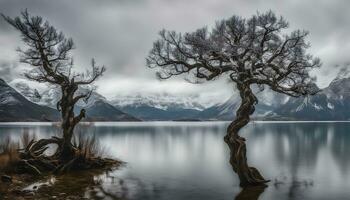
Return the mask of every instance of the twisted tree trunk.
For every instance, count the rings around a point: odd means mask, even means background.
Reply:
[[[240,92],[241,100],[241,104],[239,108],[236,113],[236,119],[229,125],[227,130],[227,134],[224,139],[228,145],[230,149],[230,163],[233,169],[238,175],[240,180],[240,184],[242,187],[256,185],[264,185],[269,180],[265,180],[257,169],[253,167],[249,167],[247,163],[245,138],[238,135],[241,128],[248,124],[250,120],[250,116],[255,110],[255,104],[257,103],[257,99],[254,95],[249,85],[237,83],[237,87]]]
[[[63,132],[63,138],[62,143],[58,152],[59,156],[62,160],[69,160],[73,158],[75,153],[75,150],[73,146],[71,141],[74,133],[74,129],[81,119],[85,117],[85,110],[83,109],[81,110],[79,115],[77,116],[74,115],[74,107],[75,103],[80,99],[78,98],[74,98],[74,94],[78,88],[78,86],[74,84],[70,84],[65,87],[62,87],[62,97],[60,101],[58,102],[57,107],[60,111],[61,108],[62,125],[61,125]]]

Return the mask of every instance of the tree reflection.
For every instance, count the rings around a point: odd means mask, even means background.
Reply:
[[[97,170],[93,171],[86,171],[72,172],[64,175],[52,177],[48,177],[48,181],[44,184],[33,184],[31,189],[35,192],[35,198],[47,198],[56,196],[62,199],[81,199],[85,198],[97,200],[103,199],[107,199],[120,200],[126,199],[128,191],[123,180],[115,181],[113,176],[113,185],[117,188],[122,188],[119,190],[115,190],[112,192],[106,189],[104,185],[108,180],[108,171]]]
[[[330,123],[313,122],[311,123],[258,123],[253,124],[245,130],[249,138],[248,150],[253,154],[252,157],[258,157],[253,153],[263,149],[269,153],[257,155],[276,163],[272,164],[265,164],[265,167],[273,168],[273,176],[277,175],[276,172],[280,172],[287,180],[281,179],[275,179],[272,183],[277,190],[287,190],[288,199],[302,199],[303,195],[307,192],[309,188],[314,186],[315,180],[317,185],[322,184],[319,175],[323,173],[326,178],[328,173],[329,179],[333,180],[333,184],[339,184],[338,186],[343,183],[342,179],[346,180],[349,172],[350,160],[345,158],[350,154],[350,145],[347,145],[350,140],[350,136],[348,133],[349,123],[334,122]],[[269,141],[267,145],[260,141]]]
[[[234,200],[258,200],[260,195],[262,194],[267,186],[255,186],[251,187],[247,187],[243,188],[240,192],[235,198]]]

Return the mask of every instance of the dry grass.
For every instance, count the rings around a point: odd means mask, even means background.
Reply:
[[[20,138],[15,141],[9,136],[5,137],[4,139],[0,141],[0,171],[7,172],[11,172],[18,161],[20,161],[19,151],[17,150],[23,149],[29,145],[33,141],[37,140],[36,134],[30,134],[26,131],[22,133]],[[89,135],[84,134],[87,128],[91,128],[90,124],[85,125],[77,127],[75,136],[72,142],[77,150],[76,155],[81,162],[89,162],[97,158],[101,158],[106,156],[106,150],[100,143],[96,137],[95,134]],[[48,153],[49,150],[44,153],[49,156]]]
[[[22,134],[20,139],[21,143],[21,148],[27,147],[32,140],[36,140],[37,138],[35,134],[30,134],[26,131],[25,130]]]
[[[0,171],[6,172],[10,170],[11,170],[11,166],[18,161],[19,161],[19,155],[17,150],[21,147],[20,146],[18,142],[13,142],[9,136],[7,136],[1,141],[0,146]]]
[[[95,134],[94,134],[90,136],[85,135],[81,132],[79,132],[75,138],[74,136],[73,143],[73,144],[78,150],[77,154],[83,158],[81,159],[87,160],[91,158],[99,157],[103,157],[106,153],[106,152],[105,148],[102,147],[100,143],[96,138]]]
[[[13,170],[13,167],[20,159],[19,155],[18,150],[22,149],[29,145],[29,144],[32,140],[36,140],[36,135],[34,134],[30,134],[26,131],[24,131],[21,136],[19,140],[20,141],[14,141],[10,136],[6,136],[4,139],[0,141],[0,171],[8,172],[9,171]]]

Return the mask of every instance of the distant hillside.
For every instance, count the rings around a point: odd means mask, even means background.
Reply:
[[[57,121],[61,118],[57,110],[44,106],[38,105],[29,101],[19,93],[7,84],[4,80],[0,79],[0,121],[4,121],[8,122],[13,121]]]
[[[341,73],[325,88],[321,90],[318,94],[311,96],[306,96],[295,98],[266,89],[260,93],[257,88],[253,88],[259,101],[252,118],[259,120],[350,120],[350,73]],[[186,121],[211,120],[230,120],[234,119],[236,110],[238,109],[241,100],[238,94],[234,94],[227,100],[209,107],[199,106],[193,101],[176,103],[176,101],[165,103],[158,99],[154,98],[151,100],[142,97],[126,99],[123,101],[114,102],[115,106],[124,111],[145,120],[182,120]],[[128,102],[127,105],[123,105],[123,102]]]
[[[232,120],[235,116],[236,111],[240,105],[241,100],[239,94],[234,94],[229,99],[224,102],[210,107],[204,110],[196,116],[198,118],[204,120]],[[285,103],[290,98],[284,95],[279,94],[267,89],[261,92],[255,88],[255,93],[260,102],[256,106],[255,111],[252,118],[263,118],[266,116],[270,116],[275,115],[274,110]]]
[[[117,108],[138,118],[147,121],[162,121],[183,120],[188,120],[193,119],[197,120],[198,116],[201,112],[201,111],[193,109],[179,108],[173,108],[171,107],[164,109],[153,107],[149,105],[130,105],[121,107],[117,105],[116,106]]]
[[[319,93],[317,95],[297,98],[291,98],[287,103],[280,107],[275,110],[278,115],[284,117],[288,116],[288,117],[299,120],[350,120],[350,77],[336,77],[330,84]]]
[[[329,84],[329,86],[321,90],[318,94],[311,96],[305,96],[297,98],[290,97],[268,90],[263,92],[265,96],[271,97],[267,99],[262,97],[260,93],[257,95],[259,102],[253,115],[253,118],[261,120],[350,120],[350,77],[343,74],[341,74]],[[234,118],[235,112],[239,105],[240,100],[238,96],[233,96],[228,100],[221,104],[216,105],[206,109],[201,113],[197,116],[203,120],[208,119],[231,120]]]
[[[108,101],[105,97],[95,92],[87,103],[79,102],[76,111],[83,107],[87,110],[87,121],[135,121],[139,120],[150,121],[179,121],[232,120],[235,116],[235,112],[240,104],[240,98],[238,94],[234,94],[228,99],[221,103],[211,104],[200,104],[196,96],[183,98],[166,95],[162,96],[150,95],[120,96],[112,101]],[[268,89],[259,92],[257,88],[253,88],[259,101],[252,118],[260,120],[350,120],[350,75],[339,74],[329,85],[316,95],[296,98],[277,93]],[[22,82],[16,82],[15,86],[19,90],[23,91],[27,98],[34,102],[54,108],[60,96],[58,90],[50,89],[36,93],[35,90]],[[8,84],[4,83],[8,89],[2,89],[3,108],[2,120],[12,121],[11,119],[18,121],[13,113],[32,108],[25,108],[24,103],[19,103],[24,109],[14,106],[10,107],[13,95],[8,95],[5,91],[10,90]],[[18,115],[20,120],[37,120],[49,118],[55,118],[50,115],[55,111],[44,106],[39,106],[42,109],[35,109],[35,111],[23,113],[23,115],[29,113],[35,115],[35,117],[27,117]],[[21,97],[19,102],[24,102],[26,99],[17,93]],[[4,109],[11,109],[15,111],[9,110],[7,115]],[[12,88],[10,94],[15,93]],[[32,106],[38,106],[30,102]]]
[[[119,110],[107,102],[106,98],[99,94],[94,91],[91,96],[87,102],[80,100],[75,107],[75,113],[79,113],[82,108],[86,108],[86,117],[83,121],[140,121],[140,120],[130,115]],[[12,86],[29,100],[43,106],[51,107],[52,109],[56,109],[56,105],[61,96],[59,89],[54,87],[48,87],[42,91],[38,91],[29,84],[26,80],[22,79],[18,79],[11,82]],[[86,92],[88,91],[80,88],[80,92]]]
[[[163,94],[154,95],[154,94],[142,95],[138,94],[126,96],[118,96],[114,98],[111,102],[115,107],[140,119],[150,121],[160,121],[185,120],[183,121],[192,120],[198,120],[197,117],[206,106],[202,103],[198,102],[198,96],[196,95],[189,96],[183,97],[179,96],[179,97],[168,94]]]
[[[119,110],[113,106],[101,100],[97,100],[99,101],[95,101],[92,105],[89,105],[89,107],[85,107],[87,115],[86,119],[83,120],[88,121],[140,121],[140,120],[134,117]]]

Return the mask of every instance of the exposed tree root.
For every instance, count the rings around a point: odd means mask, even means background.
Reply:
[[[29,142],[27,146],[22,149],[18,149],[19,156],[19,160],[14,164],[14,171],[21,173],[27,173],[31,174],[40,175],[44,173],[51,173],[59,174],[67,172],[73,170],[83,170],[114,167],[121,163],[120,161],[106,158],[97,157],[91,154],[87,155],[85,149],[83,153],[80,149],[73,146],[74,154],[70,160],[64,160],[60,154],[62,145],[62,139],[57,137],[53,137],[48,139],[41,139],[37,141],[33,139]],[[49,149],[49,145],[58,145],[56,152],[50,156],[44,153]]]

